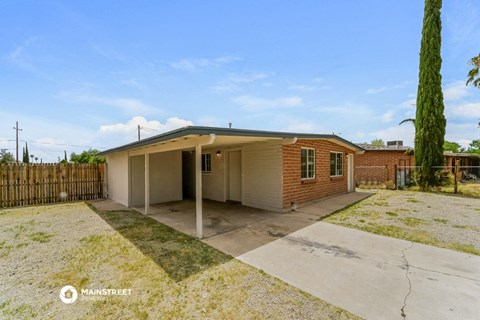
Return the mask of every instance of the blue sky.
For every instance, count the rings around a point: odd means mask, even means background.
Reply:
[[[400,139],[411,145],[413,141],[413,125],[397,125],[403,119],[414,116],[423,10],[423,1],[344,0],[340,1],[111,1],[25,1],[3,0],[0,5],[0,147],[15,152],[15,120],[21,124],[20,139],[29,142],[29,151],[45,161],[56,161],[60,155],[89,148],[104,149],[137,140],[136,125],[141,124],[143,137],[191,124],[198,125],[227,126],[229,122],[240,128],[302,132],[335,133],[354,142],[367,142],[378,137],[385,140]],[[469,59],[480,52],[480,2],[471,0],[447,0],[443,7],[442,70],[447,122],[447,139],[466,145],[473,139],[479,139],[480,90],[465,85]]]

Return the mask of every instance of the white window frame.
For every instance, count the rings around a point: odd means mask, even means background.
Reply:
[[[306,177],[302,177],[302,162],[301,165],[300,171],[301,175],[301,180],[311,180],[315,179],[316,169],[315,161],[316,157],[316,155],[315,148],[302,147],[300,157],[301,157],[300,161],[302,161],[302,154],[305,149],[306,153],[306,168],[305,166],[306,173]],[[313,175],[309,176],[309,169],[308,171],[309,164],[313,164],[313,169],[312,174]],[[313,153],[313,162],[309,162],[309,152],[312,151]]]
[[[343,152],[330,151],[329,160],[330,163],[329,164],[330,177],[340,177],[344,175],[344,161],[345,157]],[[334,154],[335,154],[335,173],[336,174],[332,175],[331,168],[331,155]],[[341,156],[342,164],[341,162],[341,167],[339,168],[337,160],[338,160],[337,155],[340,154]],[[339,169],[341,170],[341,174],[337,174],[339,173]]]
[[[202,163],[202,173],[211,173],[212,171],[212,160],[211,153],[202,153],[201,159]],[[209,162],[208,160],[207,158],[209,158]]]

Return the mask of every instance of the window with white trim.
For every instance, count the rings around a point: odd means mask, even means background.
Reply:
[[[339,152],[330,152],[330,176],[342,176],[343,174],[343,160],[344,156],[343,153]]]
[[[311,148],[302,148],[301,151],[301,179],[314,179],[315,177],[315,149]]]
[[[201,155],[201,167],[202,173],[210,173],[211,171],[211,155],[210,153],[206,153]]]

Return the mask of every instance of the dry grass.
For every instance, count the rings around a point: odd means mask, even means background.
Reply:
[[[478,208],[480,204],[472,199],[426,193],[406,191],[394,191],[382,190],[373,196],[363,201],[324,219],[323,221],[378,234],[464,252],[471,254],[480,255],[480,233]]]
[[[83,204],[46,206],[40,209],[24,208],[0,212],[0,269],[7,275],[0,284],[0,319],[58,318],[85,319],[241,319],[287,319],[357,319],[355,315],[327,303],[218,251],[204,243],[133,211],[106,211],[95,213]],[[81,297],[72,305],[63,304],[58,297],[60,288],[68,284],[78,289],[131,288],[133,293],[127,297],[114,296],[101,300],[88,300]]]
[[[458,189],[457,191],[459,195],[467,196],[472,197],[476,197],[480,198],[480,183],[464,182],[460,182],[462,183],[458,183]],[[441,187],[440,191],[445,193],[449,193],[453,194],[454,190],[454,186],[448,186],[444,187]]]

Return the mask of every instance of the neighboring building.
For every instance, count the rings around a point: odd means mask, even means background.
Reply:
[[[403,141],[388,141],[386,146],[376,146],[369,144],[356,144],[366,151],[362,154],[357,156],[355,160],[355,181],[357,186],[362,185],[382,185],[388,182],[395,184],[397,180],[396,172],[395,168],[400,167],[403,173],[409,173],[409,167],[416,165],[412,148],[407,146],[403,146]]]
[[[288,211],[298,205],[327,196],[354,191],[354,158],[356,154],[364,152],[362,148],[335,135],[292,133],[191,126],[172,131],[105,151],[99,154],[107,157],[108,198],[129,207],[144,207],[147,215],[151,204],[180,200],[195,197],[197,202],[197,236],[202,237],[202,198],[224,202],[229,201],[237,201],[247,206],[280,212]]]
[[[480,155],[472,153],[462,153],[444,152],[445,159],[445,163],[448,168],[450,168],[451,173],[455,173],[455,163],[457,159],[459,162],[458,175],[457,177],[461,180],[465,179],[469,174],[473,174],[478,178],[480,178]]]

